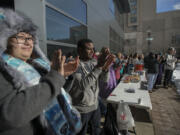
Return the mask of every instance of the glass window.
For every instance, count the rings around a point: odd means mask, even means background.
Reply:
[[[180,34],[176,34],[178,35],[175,35],[175,44],[180,45]]]
[[[45,0],[48,2],[58,8],[69,14],[73,17],[81,21],[86,24],[87,24],[87,5],[81,0]]]
[[[137,5],[137,1],[135,0],[130,0],[130,5],[132,6],[136,6]]]
[[[157,13],[166,12],[176,10],[180,10],[180,0],[156,0],[156,9]]]
[[[131,23],[137,23],[137,17],[131,17],[130,20]]]
[[[114,14],[112,15],[115,15],[115,8],[114,1],[113,0],[109,0],[109,7],[110,11]]]
[[[129,15],[128,16],[128,25],[132,25],[130,26],[134,25],[137,25],[138,20],[136,19],[138,19],[137,16],[137,11],[138,13],[137,8],[137,3],[138,5],[137,0],[129,0],[130,8],[131,10]]]
[[[47,36],[47,40],[51,40],[59,42],[69,43],[72,44],[76,44],[78,40],[83,38],[87,38],[87,27],[71,19],[56,11],[48,7],[46,7],[46,18]]]
[[[47,51],[48,49],[47,54],[49,59],[51,60],[52,58],[52,56],[54,52],[55,51],[59,49],[61,49],[63,53],[63,55],[70,56],[68,55],[75,56],[77,55],[76,50],[76,48],[72,47],[62,46],[58,45],[54,45],[48,44],[47,47]]]
[[[117,34],[116,32],[113,28],[109,27],[110,29],[109,28],[110,38],[110,43],[109,41],[110,45],[110,50],[114,53],[118,51],[122,51],[123,47],[123,39],[119,36],[118,32]]]
[[[137,14],[137,10],[131,10],[131,14]]]
[[[1,0],[0,5],[0,7],[7,8],[15,9],[14,8],[14,0]]]

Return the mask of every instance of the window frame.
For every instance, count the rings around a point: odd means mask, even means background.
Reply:
[[[87,27],[87,26],[88,25],[83,22],[79,20],[67,13],[62,10],[47,2],[45,2],[45,9],[46,7],[46,6],[56,11],[56,12],[60,13],[69,18]]]
[[[87,37],[88,35],[88,25],[87,12],[87,4],[83,1],[86,5],[86,22],[87,24],[86,24],[80,20],[77,19],[69,14],[58,8],[46,1],[45,2],[44,6],[45,16],[45,23],[46,35],[45,40],[46,38],[46,46],[47,48],[48,44],[54,46],[52,45],[61,46],[73,48],[77,48],[78,47],[74,44],[66,43],[58,41],[48,40],[47,37],[47,32],[46,17],[47,17],[46,12],[46,7],[50,8],[55,11],[69,18],[70,19],[71,19],[76,22],[79,23],[87,28]],[[47,52],[48,54],[48,49]]]

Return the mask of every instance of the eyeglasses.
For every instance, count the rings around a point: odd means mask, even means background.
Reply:
[[[34,42],[34,38],[33,37],[29,37],[19,36],[15,36],[11,38],[16,38],[16,39],[18,43],[19,44],[23,44],[27,42],[30,43]]]

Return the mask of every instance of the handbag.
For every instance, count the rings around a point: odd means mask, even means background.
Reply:
[[[116,118],[116,112],[112,105],[109,103],[107,106],[107,112],[105,117],[105,121],[103,129],[101,133],[101,135],[119,135],[118,130]]]

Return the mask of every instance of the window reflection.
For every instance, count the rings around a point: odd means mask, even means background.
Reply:
[[[123,51],[123,40],[120,36],[113,28],[109,27],[110,39],[110,48],[113,52],[117,52],[117,50]]]
[[[61,46],[59,45],[54,45],[48,44],[47,47],[47,55],[50,60],[52,60],[52,56],[55,51],[59,49],[61,49],[63,53],[63,55],[67,56],[66,57],[71,55],[71,56],[75,57],[77,55],[76,50],[76,48],[72,47]]]
[[[77,19],[78,19],[84,23],[87,24],[87,19],[86,21],[87,15],[87,5],[81,0],[45,0],[48,2],[58,8],[69,14]]]
[[[59,42],[69,43],[72,44],[76,44],[78,40],[82,38],[86,38],[87,36],[87,27],[75,21],[52,9],[48,7],[46,7],[46,18],[47,36],[47,40],[51,40]]]
[[[113,0],[109,0],[109,8],[110,10],[113,14],[114,16],[115,12],[115,6]]]
[[[131,23],[136,23],[137,21],[137,17],[135,16],[136,17],[131,17],[130,20]]]

